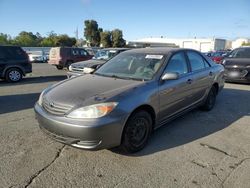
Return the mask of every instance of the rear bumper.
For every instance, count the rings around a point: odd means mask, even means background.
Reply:
[[[25,67],[25,74],[33,72],[32,71],[32,65],[33,64],[29,63],[28,66]]]
[[[60,142],[77,148],[84,149],[95,150],[100,149],[111,148],[120,145],[123,127],[127,118],[123,117],[109,118],[104,118],[88,120],[73,120],[69,118],[65,117],[60,117],[49,114],[40,106],[37,103],[34,108],[36,115],[36,119],[38,120],[40,128],[45,133],[51,138]]]

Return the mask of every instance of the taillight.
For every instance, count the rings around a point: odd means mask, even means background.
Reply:
[[[27,53],[25,51],[25,56],[28,62],[28,63],[32,63],[30,60],[30,59]]]

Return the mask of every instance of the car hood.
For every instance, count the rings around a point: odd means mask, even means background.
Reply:
[[[92,59],[91,60],[83,61],[71,64],[72,67],[81,68],[87,67],[91,68],[92,66],[102,64],[106,62],[106,60],[102,60]]]
[[[109,77],[105,77],[96,75],[87,74],[85,75],[73,78],[58,84],[47,92],[45,96],[46,100],[54,103],[72,107],[89,105],[103,102],[108,101],[112,98],[130,89],[135,88],[145,82],[140,81],[130,80],[118,79]]]
[[[223,65],[226,67],[231,67],[235,66],[242,67],[246,67],[250,65],[250,58],[225,58],[223,61]]]

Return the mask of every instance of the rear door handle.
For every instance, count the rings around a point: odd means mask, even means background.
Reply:
[[[193,80],[192,79],[188,79],[186,83],[189,84],[191,84]]]

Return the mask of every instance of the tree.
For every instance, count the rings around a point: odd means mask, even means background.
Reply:
[[[111,32],[112,46],[115,47],[124,47],[126,43],[125,44],[125,40],[123,38],[123,34],[121,30],[117,29],[116,29]]]
[[[41,42],[40,43],[41,46],[46,47],[52,47],[56,46],[56,42],[57,34],[53,32],[55,31],[49,31],[51,32],[47,33],[47,37],[43,38]]]
[[[22,46],[27,46],[25,47],[32,46],[37,46],[37,36],[35,35],[31,32],[21,31],[23,32],[20,32],[18,36],[15,38],[13,42],[14,42],[14,44]]]
[[[71,47],[75,45],[76,43],[76,39],[74,38],[72,38],[65,34],[57,36],[56,41],[55,45],[56,44],[58,46],[64,46]]]
[[[97,22],[94,20],[85,20],[84,24],[85,26],[84,31],[84,35],[87,41],[90,45],[91,46],[99,46],[100,42],[100,31],[102,31],[101,27],[99,30]]]
[[[0,33],[0,45],[5,45],[9,44],[9,42],[8,35],[3,33]]]
[[[100,33],[100,38],[101,38],[100,42],[102,46],[102,47],[106,48],[111,47],[112,43],[111,38],[111,32],[109,31],[105,31]]]
[[[242,46],[250,46],[250,42],[248,43],[244,42],[243,41]]]

